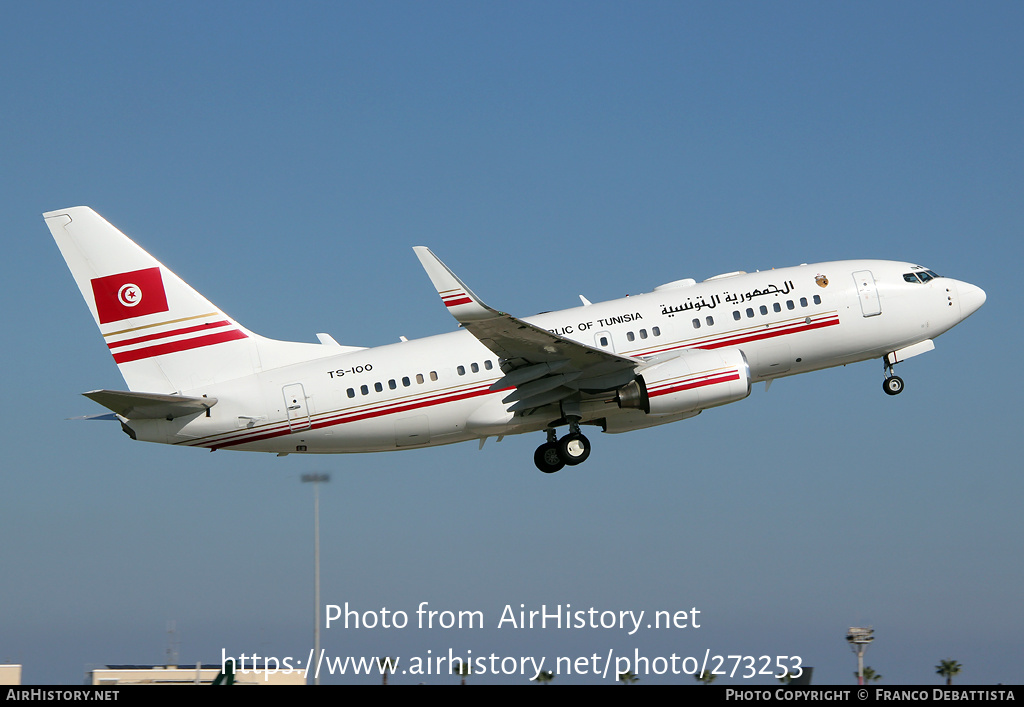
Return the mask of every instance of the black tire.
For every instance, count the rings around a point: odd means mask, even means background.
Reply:
[[[558,453],[564,463],[569,466],[574,466],[583,463],[589,457],[591,450],[591,446],[589,440],[582,434],[577,433],[575,434],[566,434],[558,443]]]
[[[904,387],[904,383],[900,377],[896,376],[887,377],[883,382],[883,389],[885,393],[892,396],[897,395],[903,391]]]
[[[540,471],[544,473],[554,473],[562,469],[565,465],[559,452],[559,446],[557,442],[551,442],[539,446],[535,452],[534,459],[535,464]]]

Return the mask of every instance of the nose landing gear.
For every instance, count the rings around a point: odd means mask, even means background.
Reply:
[[[885,393],[892,396],[897,395],[903,391],[904,387],[904,382],[900,377],[893,375],[885,378],[883,382],[883,389]]]
[[[580,433],[578,423],[572,422],[570,426],[570,432],[559,440],[553,427],[547,429],[547,442],[538,447],[534,456],[534,461],[539,470],[545,473],[553,473],[559,471],[565,466],[574,466],[582,463],[589,457],[591,450],[591,445],[588,439]]]
[[[904,381],[893,373],[893,366],[890,362],[888,356],[883,359],[885,370],[885,376],[883,382],[883,389],[886,394],[892,396],[899,395],[904,389]]]

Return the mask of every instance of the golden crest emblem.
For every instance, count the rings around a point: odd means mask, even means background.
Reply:
[[[827,276],[819,274],[815,276],[815,281],[817,285],[823,288],[827,287],[829,282]]]

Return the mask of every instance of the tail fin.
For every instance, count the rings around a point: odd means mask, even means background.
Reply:
[[[44,214],[45,220],[129,388],[133,391],[180,392],[255,373],[261,367],[261,347],[280,366],[282,359],[307,360],[331,353],[318,345],[271,341],[257,336],[238,324],[89,207],[74,207]]]

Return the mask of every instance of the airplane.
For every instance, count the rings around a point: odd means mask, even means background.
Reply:
[[[622,299],[593,304],[580,294],[581,306],[522,319],[489,307],[425,246],[413,250],[460,331],[370,348],[340,345],[329,334],[317,334],[319,344],[270,340],[242,327],[89,207],[72,207],[43,215],[129,390],[94,390],[83,394],[112,412],[88,417],[117,420],[132,439],[180,446],[293,454],[381,452],[441,445],[525,433],[545,434],[533,457],[537,468],[548,474],[587,461],[592,448],[583,426],[614,434],[675,422],[747,397],[756,381],[769,386],[774,379],[872,359],[883,361],[883,391],[892,396],[904,391],[904,383],[892,370],[897,363],[934,349],[934,339],[976,312],[987,299],[983,289],[915,264],[881,260],[836,261],[755,272],[730,272],[703,280],[680,279]]]

